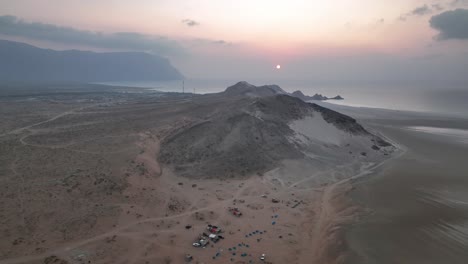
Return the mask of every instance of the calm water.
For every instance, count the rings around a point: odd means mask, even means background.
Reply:
[[[413,263],[420,264],[463,264],[468,263],[468,165],[466,161],[468,155],[468,145],[461,142],[468,140],[468,129],[440,128],[437,121],[426,121],[428,125],[415,127],[399,126],[397,122],[385,121],[384,125],[375,127],[409,149],[402,157],[390,161],[384,165],[381,171],[357,183],[352,196],[368,213],[361,217],[360,221],[349,227],[346,237],[349,244],[356,256],[348,261],[349,264],[378,264]],[[462,125],[466,128],[468,124],[466,120]]]
[[[285,90],[289,92],[300,90],[307,94],[311,95],[318,93],[331,97],[339,94],[346,99],[342,101],[330,101],[330,102],[352,106],[379,108],[440,113],[458,116],[468,116],[468,84],[454,83],[428,83],[424,84],[420,83],[404,84],[399,83],[395,84],[384,83],[362,84],[341,84],[315,83],[312,81],[289,81],[282,80],[278,81],[258,80],[246,80],[255,85],[270,84],[278,84]],[[207,80],[189,79],[185,81],[185,92],[193,92],[203,94],[221,92],[227,87],[236,83],[239,80]],[[166,82],[135,82],[113,83],[105,83],[111,85],[140,87],[169,92],[182,92],[182,81],[170,81]]]

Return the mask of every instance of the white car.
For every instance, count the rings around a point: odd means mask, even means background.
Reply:
[[[264,261],[266,257],[265,253],[264,255],[263,253],[260,257],[260,260]]]
[[[205,239],[201,239],[198,241],[193,243],[192,245],[195,247],[204,247],[209,244],[209,241]]]

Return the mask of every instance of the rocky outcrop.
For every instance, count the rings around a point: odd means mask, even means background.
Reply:
[[[314,142],[315,146],[301,145],[298,141],[292,140],[298,134],[289,125],[295,121],[310,118],[314,120],[323,120],[316,124],[328,126],[327,130],[332,130],[334,134],[343,135],[342,143],[335,144],[338,149],[341,145],[354,144],[359,151],[370,151],[373,144],[385,141],[367,132],[355,119],[312,103],[307,103],[300,99],[286,94],[278,94],[272,86],[255,86],[242,82],[230,87],[223,93],[215,95],[218,102],[224,100],[224,107],[213,109],[213,113],[207,119],[196,122],[175,131],[163,140],[159,159],[162,163],[172,167],[177,174],[188,177],[203,178],[216,178],[245,177],[256,174],[260,175],[277,166],[282,160],[296,160],[303,159],[309,154],[317,151],[317,145],[330,146],[329,142],[321,142],[328,135],[308,135],[307,140]],[[341,150],[328,148],[326,155],[342,155]],[[200,96],[200,102],[209,102]],[[358,138],[360,142],[353,144]]]
[[[298,90],[290,94],[292,96],[300,99],[304,101],[309,101],[313,100],[317,101],[334,100],[341,100],[345,99],[338,95],[332,98],[329,98],[320,94],[316,93],[316,94],[312,96],[308,96],[304,94],[303,93],[302,91]]]
[[[279,94],[288,94],[277,85],[270,85],[256,86],[244,81],[235,84],[227,88],[223,93],[223,94],[231,96],[239,96],[239,95],[243,96],[258,97],[271,96]]]
[[[234,85],[227,88],[223,93],[224,94],[234,96],[240,95],[244,95],[252,97],[261,97],[277,95],[289,95],[300,99],[304,101],[309,101],[313,100],[317,101],[332,100],[340,100],[345,99],[338,95],[332,98],[329,98],[320,94],[316,94],[312,96],[305,95],[302,91],[298,90],[291,93],[286,92],[282,88],[277,85],[270,85],[256,86],[244,81],[237,83]]]

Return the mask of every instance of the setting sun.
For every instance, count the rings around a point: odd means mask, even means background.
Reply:
[[[468,79],[468,0],[78,0],[0,0],[0,264],[27,263],[248,263],[345,264],[402,263],[468,263]]]

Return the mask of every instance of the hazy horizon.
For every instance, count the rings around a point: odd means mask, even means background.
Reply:
[[[0,264],[66,263],[202,263],[393,264],[397,263],[468,264],[468,0],[232,0],[0,0],[0,181]]]
[[[167,57],[186,77],[195,78],[245,79],[250,78],[270,79],[345,81],[373,81],[390,80],[413,81],[417,80],[468,81],[466,72],[468,57],[468,1],[454,0],[424,1],[420,0],[381,2],[366,0],[355,1],[345,0],[317,1],[215,1],[140,1],[136,4],[125,1],[102,2],[90,1],[34,1],[28,0],[10,1],[0,0],[0,38],[28,43],[40,47],[62,50],[71,49],[102,51],[143,51]],[[280,70],[275,69],[278,63],[282,66]],[[46,4],[47,10],[41,9]]]

